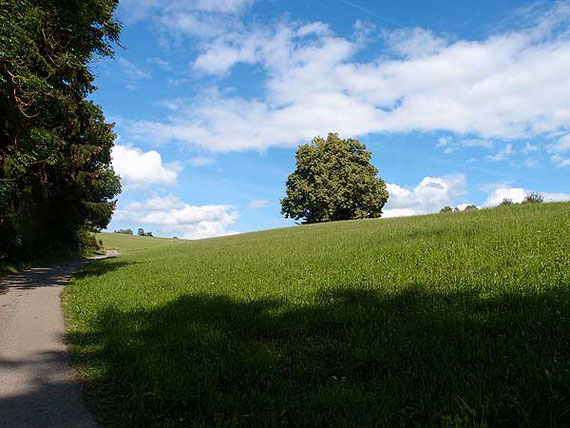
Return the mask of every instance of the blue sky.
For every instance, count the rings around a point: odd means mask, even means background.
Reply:
[[[175,236],[194,239],[293,225],[281,217],[279,201],[284,195],[286,178],[293,169],[295,148],[317,136],[336,131],[343,137],[356,137],[366,144],[391,194],[384,217],[432,213],[447,205],[463,207],[467,204],[489,207],[508,197],[520,202],[529,191],[541,191],[548,200],[570,200],[570,2],[403,0],[396,2],[346,0],[122,0],[117,16],[123,22],[122,43],[114,59],[96,60],[92,66],[99,90],[92,96],[115,126],[119,138],[113,152],[113,167],[122,176],[123,192],[109,229],[144,227],[159,236]]]

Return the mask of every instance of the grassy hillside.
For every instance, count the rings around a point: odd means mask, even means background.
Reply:
[[[88,384],[90,406],[108,426],[198,427],[351,426],[461,427],[484,426],[564,426],[570,412],[570,204],[546,204],[400,219],[375,220],[304,226],[194,242],[151,241],[141,250],[141,238],[103,235],[103,240],[125,252],[121,257],[90,265],[81,272],[63,296],[75,366]]]
[[[122,255],[153,249],[166,245],[171,245],[180,242],[180,241],[168,238],[163,238],[142,236],[113,233],[96,233],[96,239],[103,241],[105,249],[118,249]]]

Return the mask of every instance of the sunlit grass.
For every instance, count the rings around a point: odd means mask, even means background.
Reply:
[[[175,239],[130,235],[115,233],[96,233],[96,239],[103,242],[105,249],[109,250],[114,249],[120,250],[122,255],[143,251],[150,249],[156,249],[161,246],[174,244],[181,241]]]
[[[64,298],[74,362],[87,385],[90,404],[103,423],[112,426],[210,426],[357,426],[562,426],[570,415],[570,204],[545,204],[400,219],[357,221],[296,227],[195,242],[162,240],[102,234],[105,245],[118,247],[122,256],[86,267],[65,291]]]

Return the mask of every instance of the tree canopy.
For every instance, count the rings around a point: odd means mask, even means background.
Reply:
[[[89,230],[106,227],[115,206],[113,199],[120,191],[119,179],[112,169],[110,151],[116,139],[111,126],[106,123],[101,108],[86,98],[96,89],[89,65],[92,58],[113,55],[112,44],[118,42],[120,26],[112,17],[119,0],[0,0],[0,162],[0,257],[32,257],[49,249],[79,247]]]
[[[310,223],[354,219],[377,218],[382,215],[382,210],[389,196],[385,183],[382,179],[377,177],[378,171],[370,162],[371,154],[362,143],[355,139],[341,139],[336,133],[329,133],[326,139],[317,137],[309,144],[301,145],[296,152],[296,169],[288,178],[286,185],[286,197],[281,200],[282,213],[285,217]]]

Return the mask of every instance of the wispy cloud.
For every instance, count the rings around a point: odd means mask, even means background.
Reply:
[[[368,14],[374,14],[370,10],[362,6],[347,0],[338,0],[339,2],[356,9]]]
[[[252,200],[249,205],[250,208],[256,209],[268,206],[270,202],[264,199],[254,199],[256,200]]]
[[[396,58],[384,57],[374,58],[367,62],[354,60],[362,45],[349,37],[339,37],[321,23],[300,23],[284,20],[277,26],[251,25],[242,24],[200,44],[200,51],[193,65],[195,71],[221,78],[192,98],[177,101],[179,107],[167,119],[154,121],[125,121],[121,124],[129,136],[139,140],[174,141],[213,151],[263,150],[275,146],[293,146],[334,129],[347,136],[384,132],[443,131],[453,134],[459,147],[474,146],[489,148],[493,139],[502,140],[513,146],[491,156],[492,160],[504,160],[516,149],[509,141],[532,137],[545,138],[564,129],[570,121],[570,74],[567,67],[570,54],[570,34],[559,32],[552,34],[544,31],[545,21],[570,27],[570,21],[561,24],[561,15],[566,16],[566,10],[554,6],[533,28],[503,33],[477,41],[465,40],[446,40],[427,30],[396,31],[391,47],[397,46],[402,57]],[[243,97],[223,86],[224,79],[238,63],[263,68],[265,93],[255,98]],[[443,150],[454,150],[454,146],[448,145]]]
[[[131,90],[136,90],[140,81],[148,79],[152,76],[150,72],[121,57],[118,60],[118,64],[121,70],[123,77],[127,83],[127,88]]]

